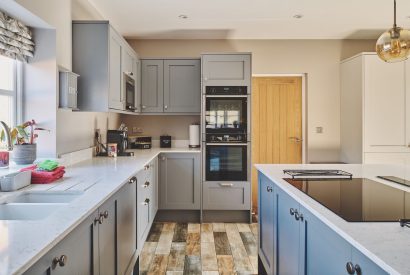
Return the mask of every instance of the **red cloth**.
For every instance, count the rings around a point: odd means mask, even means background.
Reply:
[[[34,184],[42,184],[51,183],[63,177],[63,176],[65,172],[65,168],[64,166],[60,166],[55,169],[56,170],[50,171],[37,171],[37,165],[34,165],[27,167],[20,170],[21,171],[31,171],[32,176],[31,179],[31,183]]]

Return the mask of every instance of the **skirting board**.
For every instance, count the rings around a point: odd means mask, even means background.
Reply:
[[[195,223],[199,223],[200,221],[200,210],[158,210],[158,211],[155,217],[155,221],[158,222],[170,222],[189,223],[187,222]]]
[[[250,223],[250,211],[248,210],[203,210],[202,217],[202,222],[208,223],[209,222],[220,222],[241,223]]]

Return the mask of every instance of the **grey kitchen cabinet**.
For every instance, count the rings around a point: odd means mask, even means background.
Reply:
[[[201,109],[200,74],[200,60],[164,60],[164,112],[169,113],[173,112],[180,113],[188,112],[189,113],[199,113]]]
[[[204,84],[203,86],[250,86],[251,72],[251,53],[227,53],[215,54],[211,53],[202,55],[202,79]],[[250,94],[251,90],[247,92]]]
[[[142,112],[152,113],[163,112],[163,88],[164,90],[163,81],[163,69],[164,65],[163,60],[141,60],[141,106]]]
[[[42,274],[46,275],[63,274],[105,274],[109,275],[116,274],[125,274],[133,269],[130,266],[137,250],[136,243],[136,210],[136,181],[130,181],[104,203],[44,256],[25,272],[26,275],[35,275]]]
[[[78,81],[78,108],[82,111],[113,112],[125,112],[124,74],[127,74],[136,80],[138,56],[127,43],[110,25],[107,21],[73,21],[72,29],[73,57],[73,71],[81,75]],[[140,96],[137,93],[136,98]]]
[[[203,182],[203,210],[250,210],[250,182]]]
[[[131,262],[137,250],[137,238],[136,234],[137,230],[137,177],[132,177],[127,184],[118,191],[117,195],[117,234],[118,256],[118,274],[124,274],[131,268],[130,265],[134,263]]]
[[[174,113],[178,114],[189,113],[200,113],[200,104],[201,100],[200,93],[200,59],[185,59],[181,60],[171,59],[147,59],[142,61],[141,72],[141,98],[142,112],[151,113],[165,113],[170,114]]]
[[[137,174],[137,215],[138,219],[137,226],[137,235],[138,249],[141,250],[147,237],[153,221],[155,217],[157,209],[157,198],[156,200],[157,191],[156,186],[157,160],[155,159],[143,167],[145,168]]]
[[[24,273],[26,275],[60,275],[83,274],[99,274],[98,257],[98,225],[95,224],[94,220],[98,215],[98,211],[96,211],[84,221],[59,243]]]
[[[168,210],[200,210],[200,154],[192,153],[164,153],[159,156],[159,209]]]

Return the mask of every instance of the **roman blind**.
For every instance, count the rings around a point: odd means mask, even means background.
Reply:
[[[35,44],[32,39],[32,35],[31,30],[20,21],[15,19],[0,11],[0,55],[26,62],[28,57],[33,57],[34,49]]]

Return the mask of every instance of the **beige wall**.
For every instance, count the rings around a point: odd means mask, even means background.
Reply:
[[[125,123],[128,127],[131,134],[136,134],[132,132],[132,128],[135,127],[141,128],[143,132],[137,135],[145,135],[152,136],[153,139],[158,140],[160,136],[166,134],[171,136],[173,140],[189,140],[189,125],[195,123],[200,123],[200,116],[171,116],[153,115],[147,116],[143,115],[141,116],[121,115],[121,121]]]
[[[56,1],[44,0],[17,0],[18,3],[39,17],[56,29],[56,48],[57,64],[68,69],[72,69],[72,30],[72,20],[98,20],[102,19],[101,15],[91,6],[87,0],[60,0]],[[56,138],[54,151],[58,155],[87,148],[94,145],[94,135],[95,129],[100,129],[104,141],[106,134],[106,130],[118,128],[120,116],[118,114],[83,112],[73,112],[65,110],[57,109],[56,118],[50,117],[49,119],[55,121],[56,127]],[[52,106],[47,106],[44,108],[51,108],[55,111],[58,106],[57,102]],[[49,77],[56,77],[56,74]]]
[[[307,127],[308,157],[310,161],[333,161],[339,159],[340,136],[340,99],[339,76],[339,61],[362,51],[374,51],[374,41],[368,40],[128,40],[141,57],[198,57],[201,52],[228,51],[248,51],[253,53],[253,74],[297,74],[302,73],[307,75]],[[323,127],[323,134],[317,134],[314,129],[319,126]]]

